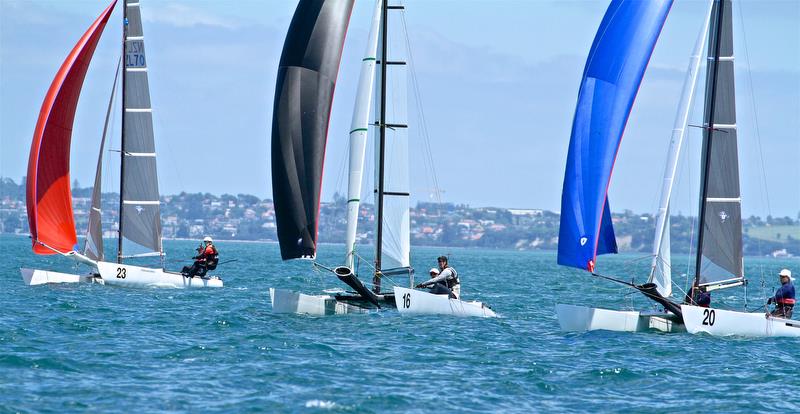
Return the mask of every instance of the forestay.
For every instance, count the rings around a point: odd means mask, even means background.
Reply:
[[[68,253],[74,250],[77,243],[73,213],[70,183],[70,148],[74,117],[84,78],[97,44],[116,2],[114,0],[101,14],[79,40],[62,64],[51,84],[41,108],[32,141],[28,165],[26,184],[26,204],[33,251],[38,254]]]
[[[159,191],[157,179],[156,152],[154,141],[152,113],[147,73],[148,69],[145,51],[140,8],[138,2],[126,3],[125,17],[126,23],[124,28],[125,44],[123,91],[123,120],[121,178],[120,233],[122,240],[129,243],[120,243],[119,257],[122,257],[123,248],[137,254],[162,252]]]
[[[316,256],[320,193],[322,189],[322,173],[331,107],[347,26],[353,6],[353,0],[333,0],[319,1],[301,0],[296,9],[283,46],[275,90],[275,101],[272,114],[272,191],[282,259]]]
[[[593,271],[597,254],[616,253],[617,249],[611,218],[607,193],[613,167],[627,120],[646,67],[671,5],[671,0],[638,1],[632,0],[616,0],[611,3],[599,27],[588,57],[580,88],[572,129],[562,195],[558,253],[559,264]]]
[[[698,236],[698,261],[697,284],[702,285],[736,283],[743,278],[743,251],[736,120],[732,15],[732,5],[730,0],[715,1],[709,38],[703,141],[703,172],[700,202],[701,221]]]

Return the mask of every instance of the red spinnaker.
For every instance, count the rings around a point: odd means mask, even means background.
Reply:
[[[85,75],[97,44],[116,2],[113,0],[80,39],[62,64],[48,91],[39,114],[32,142],[28,166],[26,188],[26,200],[30,232],[33,242],[33,251],[38,254],[53,254],[57,251],[65,253],[73,250],[77,242],[73,213],[69,171],[70,163],[70,146],[75,112]]]

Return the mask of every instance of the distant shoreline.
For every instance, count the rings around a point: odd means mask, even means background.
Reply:
[[[447,249],[482,250],[488,250],[512,252],[526,253],[531,252],[538,252],[557,253],[556,249],[531,249],[527,250],[509,249],[500,247],[456,246],[430,245],[412,245],[412,247],[434,248]],[[278,241],[265,240],[215,239],[215,242],[246,244],[278,244]],[[781,260],[800,260],[800,256],[782,257],[773,257],[768,254],[766,255],[745,255],[744,258],[773,258]],[[643,258],[651,255],[635,251],[621,251],[618,255],[631,255],[638,256]],[[170,241],[202,241],[198,238],[164,238],[161,240]],[[30,234],[0,233],[0,236],[8,236],[20,238],[30,238]],[[345,243],[333,242],[320,242],[319,245],[332,246],[341,246]],[[358,244],[361,246],[372,247],[372,244]],[[104,238],[104,240],[117,240],[114,238]],[[676,253],[675,256],[684,256],[685,254]],[[79,239],[84,239],[84,236],[78,236]]]

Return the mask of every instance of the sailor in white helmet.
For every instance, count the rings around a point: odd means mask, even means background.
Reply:
[[[793,280],[792,273],[789,269],[782,269],[779,273],[779,275],[781,286],[772,297],[768,298],[767,304],[774,303],[776,308],[769,315],[782,318],[791,319],[795,302],[795,289],[792,283]]]
[[[205,236],[200,246],[196,250],[198,254],[192,258],[196,260],[191,267],[184,266],[182,272],[186,277],[205,276],[208,270],[212,270],[216,269],[219,254],[216,248],[213,244],[213,239],[209,236]]]
[[[460,298],[460,282],[456,270],[448,265],[448,259],[445,255],[438,258],[438,269],[434,268],[430,270],[431,279],[417,285],[416,288],[430,287],[430,293],[435,294],[446,294],[455,299]]]

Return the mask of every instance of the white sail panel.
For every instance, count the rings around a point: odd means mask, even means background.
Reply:
[[[649,281],[656,284],[658,292],[665,297],[669,297],[672,292],[671,261],[670,248],[670,230],[669,208],[675,176],[688,123],[689,115],[695,93],[705,40],[708,35],[709,23],[713,4],[713,0],[708,2],[706,17],[693,49],[684,82],[681,98],[674,123],[664,175],[657,218],[656,230],[654,238],[653,251],[654,256]]]
[[[133,243],[134,252],[128,253],[162,252],[159,196],[151,106],[147,72],[148,68],[144,45],[144,40],[139,3],[127,3],[126,17],[127,21],[125,33],[125,66],[123,124],[122,182],[121,235],[124,241]]]
[[[350,134],[347,218],[346,241],[346,265],[352,269],[354,265],[354,257],[357,227],[364,166],[366,145],[369,129],[370,108],[374,84],[378,42],[381,18],[381,0],[377,0],[374,11],[367,44],[362,62],[357,93]]]

